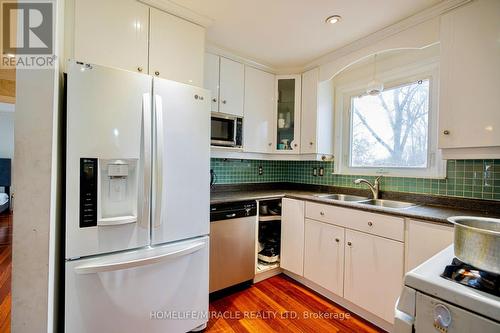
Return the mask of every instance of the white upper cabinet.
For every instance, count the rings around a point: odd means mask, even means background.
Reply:
[[[345,239],[345,265],[344,298],[369,311],[390,323],[394,323],[394,306],[402,288],[403,282],[404,243],[352,230],[346,230]]]
[[[303,275],[304,241],[304,201],[286,198],[282,199],[282,212],[281,235],[280,266],[285,269],[291,272],[301,276]]]
[[[317,90],[319,75],[319,71],[317,68],[302,74],[302,98],[301,131],[301,153],[316,153],[317,149],[317,125],[318,121],[317,114]]]
[[[68,29],[65,37],[67,44],[67,56],[76,60],[155,75],[163,78],[197,86],[203,86],[203,76],[205,37],[205,29],[202,27],[162,11],[147,6],[135,0],[74,0],[75,9],[70,12],[75,15],[66,15]],[[70,29],[73,20],[74,32]]]
[[[275,101],[274,97],[275,75],[247,66],[245,66],[245,82],[243,135],[244,139],[243,146],[245,152],[264,153],[269,153],[274,151],[274,109]]]
[[[212,92],[212,112],[218,112],[243,117],[244,99],[244,83],[245,72],[244,65],[229,59],[208,53],[205,53],[204,87]]]
[[[204,78],[204,87],[211,91],[211,112],[219,112],[219,81],[220,61],[220,57],[216,55],[209,53],[205,53]]]
[[[73,55],[68,55],[76,60],[134,71],[147,72],[148,68],[148,29],[149,7],[134,0],[74,0],[74,18]]]
[[[220,96],[219,111],[223,113],[239,116],[243,116],[244,92],[244,65],[240,63],[221,57],[220,62],[220,78],[219,85],[220,89],[219,96]]]
[[[455,148],[500,147],[500,46],[499,38],[500,28],[500,0],[477,0],[451,11],[441,17],[441,54],[439,120],[439,148]]]
[[[150,54],[149,73],[163,78],[197,86],[203,86],[203,75],[205,39],[205,30],[204,28],[157,9],[150,8]]]
[[[281,75],[276,77],[276,101],[275,126],[275,151],[282,153],[290,153],[297,154],[300,152],[301,100],[301,75]]]
[[[316,68],[302,74],[302,98],[301,121],[301,131],[300,135],[301,141],[301,153],[306,154],[320,154],[333,155],[333,130],[334,126],[333,119],[333,88],[330,82],[319,84],[319,69]]]

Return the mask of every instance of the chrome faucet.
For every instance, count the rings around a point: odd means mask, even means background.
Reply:
[[[378,176],[375,180],[373,186],[368,180],[364,179],[357,179],[353,182],[356,184],[360,184],[363,183],[367,185],[370,189],[373,195],[373,199],[378,199],[379,197],[379,190],[380,184],[379,180],[380,180],[382,176]]]

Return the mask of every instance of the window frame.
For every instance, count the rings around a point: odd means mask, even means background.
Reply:
[[[351,158],[352,137],[351,133],[353,117],[352,108],[352,98],[364,94],[369,78],[342,85],[335,89],[336,129],[337,137],[335,149],[336,162],[334,166],[334,173],[349,175],[385,176],[431,178],[445,178],[445,163],[437,146],[438,132],[438,98],[439,68],[437,60],[416,63],[380,73],[377,78],[384,82],[385,89],[390,89],[409,84],[421,80],[429,80],[429,99],[427,168],[405,167],[354,167],[350,166]]]

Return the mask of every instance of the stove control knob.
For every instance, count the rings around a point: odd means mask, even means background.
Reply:
[[[444,305],[442,304],[437,304],[434,308],[434,327],[440,332],[444,333],[448,332],[448,329],[451,324],[452,319],[450,310]]]

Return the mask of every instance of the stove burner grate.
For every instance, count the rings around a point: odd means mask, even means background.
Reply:
[[[458,259],[454,258],[451,264],[446,266],[445,270],[441,275],[443,278],[454,281],[463,285],[480,290],[487,293],[500,297],[500,275],[480,270],[462,262]]]

